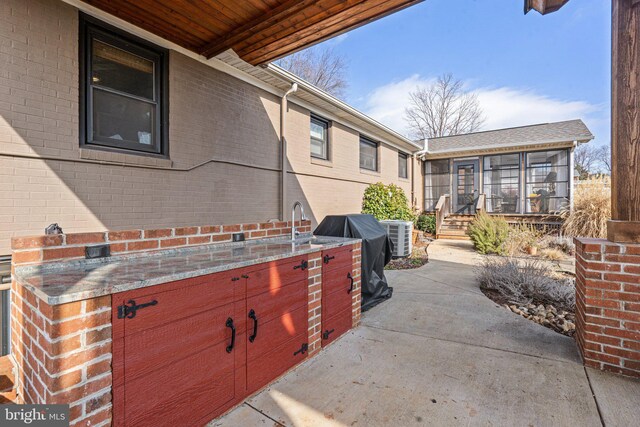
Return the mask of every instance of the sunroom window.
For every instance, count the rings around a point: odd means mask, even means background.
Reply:
[[[486,208],[488,212],[511,214],[520,212],[520,155],[516,153],[503,155],[487,156],[484,157],[484,174],[483,178],[484,188],[484,193],[486,196]]]
[[[558,212],[561,208],[569,203],[569,181],[570,177],[569,164],[569,155],[568,150],[554,150],[556,151],[533,152],[526,154],[526,212],[536,214],[546,214]]]
[[[99,146],[147,153],[166,154],[166,132],[162,123],[167,120],[165,112],[165,69],[166,51],[101,27],[94,22],[83,21],[83,65],[82,81],[84,94],[82,98],[83,144],[89,146]]]
[[[448,158],[443,160],[433,160],[425,162],[425,211],[433,211],[441,196],[450,193],[450,173],[449,162]]]

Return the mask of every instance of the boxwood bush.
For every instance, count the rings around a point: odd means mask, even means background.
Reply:
[[[415,229],[418,230],[433,234],[435,234],[436,228],[436,219],[435,215],[425,214],[420,214],[416,219],[414,226]]]
[[[407,198],[403,190],[399,187],[393,184],[386,185],[382,183],[370,184],[365,190],[362,205],[362,213],[372,215],[379,220],[396,220],[413,221],[414,217]]]

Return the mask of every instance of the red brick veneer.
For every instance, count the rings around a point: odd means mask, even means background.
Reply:
[[[291,222],[267,222],[244,224],[200,226],[142,230],[112,231],[39,236],[15,237],[11,240],[12,251],[12,261],[14,265],[19,265],[50,262],[58,261],[62,259],[81,258],[85,257],[85,247],[108,243],[112,254],[153,251],[178,247],[203,245],[214,243],[232,242],[232,233],[245,232],[245,239],[257,239],[269,237],[285,236],[291,233]],[[302,233],[311,232],[311,221],[296,221],[296,225]]]
[[[576,339],[586,366],[640,378],[640,244],[620,244],[601,239],[581,239],[575,239],[576,248]]]

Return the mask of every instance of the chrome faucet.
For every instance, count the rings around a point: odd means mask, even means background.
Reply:
[[[304,208],[301,202],[300,201],[296,201],[293,205],[292,209],[291,218],[292,222],[291,233],[291,240],[295,240],[296,236],[300,234],[296,229],[295,222],[295,217],[296,207],[299,207],[300,209],[301,216],[300,221],[304,221],[307,219],[304,212]]]

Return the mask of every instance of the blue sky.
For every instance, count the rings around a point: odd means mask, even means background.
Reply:
[[[418,85],[428,84],[431,79],[444,73],[450,73],[464,81],[467,88],[477,93],[486,116],[485,129],[522,125],[581,117],[595,135],[597,144],[608,144],[610,139],[610,0],[572,0],[559,11],[544,17],[533,11],[523,15],[523,0],[426,0],[419,4],[326,42],[347,59],[349,66],[348,80],[350,85],[346,99],[350,104],[404,134],[403,112],[408,93]]]

